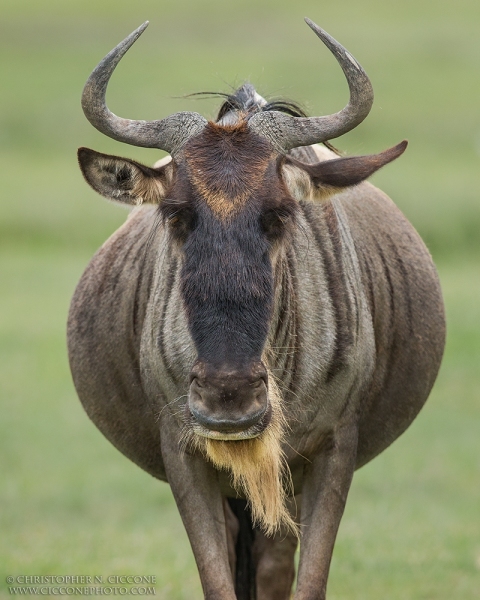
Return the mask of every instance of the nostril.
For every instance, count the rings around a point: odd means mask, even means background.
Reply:
[[[189,382],[191,384],[195,381],[199,384],[199,379],[203,379],[205,376],[205,365],[202,361],[197,361],[193,366],[190,373]],[[200,383],[199,387],[203,387]]]
[[[263,382],[268,388],[268,373],[265,366],[262,362],[258,362],[253,364],[251,368],[251,375],[255,380],[254,384],[260,386]]]

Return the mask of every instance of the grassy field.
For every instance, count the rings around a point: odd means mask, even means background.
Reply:
[[[405,156],[376,176],[374,182],[387,191],[420,231],[438,264],[447,306],[448,342],[443,366],[432,396],[416,422],[394,446],[357,473],[336,547],[329,586],[329,600],[474,600],[480,596],[480,83],[478,76],[480,6],[477,0],[384,2],[347,0],[335,3],[238,0],[234,3],[217,1],[61,1],[3,0],[0,27],[0,155],[2,174],[0,225],[0,471],[0,597],[9,597],[7,575],[156,575],[156,596],[170,600],[202,597],[194,561],[168,487],[150,478],[113,449],[84,415],[71,384],[65,349],[65,320],[73,288],[93,252],[125,218],[125,212],[102,201],[83,183],[74,154],[81,144],[151,163],[159,156],[155,151],[126,147],[102,137],[85,121],[79,103],[82,86],[92,68],[107,51],[147,18],[152,24],[115,74],[108,97],[113,110],[125,117],[155,119],[177,110],[196,110],[213,117],[217,102],[177,98],[189,92],[221,90],[250,79],[264,95],[289,97],[303,102],[310,114],[333,112],[344,104],[348,92],[337,65],[301,20],[307,14],[346,45],[370,73],[377,97],[373,111],[363,126],[336,143],[350,153],[376,152],[407,138],[411,142]]]

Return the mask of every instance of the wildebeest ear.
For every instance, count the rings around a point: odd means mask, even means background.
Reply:
[[[159,203],[164,197],[172,175],[172,164],[156,168],[151,168],[131,160],[119,157],[103,154],[87,148],[79,148],[78,153],[79,166],[86,180],[93,189],[108,199],[127,204],[134,205],[145,203]]]
[[[378,170],[401,155],[407,147],[407,141],[402,141],[401,143],[378,154],[354,157],[347,157],[328,160],[313,164],[305,164],[290,157],[286,158],[283,168],[284,178],[288,188],[294,197],[301,199],[324,200],[345,188],[356,185],[365,180]]]

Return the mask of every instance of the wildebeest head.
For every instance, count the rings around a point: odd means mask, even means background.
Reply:
[[[222,112],[218,122],[208,122],[197,113],[178,113],[160,121],[131,121],[114,116],[105,105],[105,92],[111,74],[123,55],[145,29],[146,23],[110,52],[92,73],[85,87],[82,102],[86,116],[94,126],[110,137],[137,146],[161,148],[171,153],[172,161],[159,168],[151,168],[130,160],[101,154],[85,148],[79,149],[79,161],[84,176],[94,189],[108,198],[129,204],[157,203],[173,242],[180,247],[183,258],[180,282],[185,314],[198,357],[191,369],[187,409],[192,431],[206,441],[207,453],[218,466],[225,467],[240,457],[240,446],[229,443],[244,440],[253,442],[242,446],[251,461],[262,461],[262,448],[269,447],[265,443],[255,446],[253,439],[271,434],[276,463],[271,475],[279,481],[281,414],[275,387],[264,360],[264,352],[274,303],[274,266],[279,247],[289,243],[295,223],[299,198],[321,201],[345,187],[357,184],[403,152],[405,143],[377,155],[338,159],[306,165],[287,155],[290,149],[332,139],[352,129],[366,117],[374,100],[370,80],[355,60],[340,44],[311,22],[306,22],[335,55],[347,78],[350,90],[350,103],[340,112],[330,116],[307,118],[274,104],[269,105],[248,85],[240,89],[236,97],[246,96],[241,105]],[[238,474],[239,485],[250,487],[244,470]]]

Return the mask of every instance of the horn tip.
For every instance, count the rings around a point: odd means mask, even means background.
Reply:
[[[319,26],[313,21],[307,17],[303,18],[307,24],[310,28],[326,45],[330,47],[329,45],[336,41],[323,29]]]
[[[321,28],[313,21],[309,18],[308,17],[304,17],[304,20],[307,24],[312,30],[316,31],[320,29],[321,31]]]

